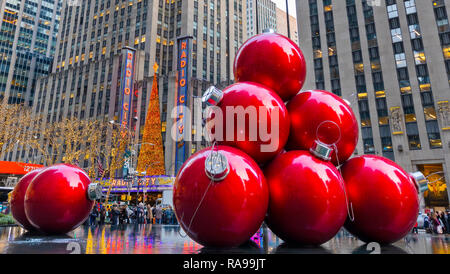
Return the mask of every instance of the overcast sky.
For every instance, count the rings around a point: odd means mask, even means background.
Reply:
[[[296,7],[295,0],[288,0],[289,4],[289,14],[292,16],[296,17]],[[275,4],[276,2],[277,7],[285,11],[286,11],[286,0],[272,0]]]

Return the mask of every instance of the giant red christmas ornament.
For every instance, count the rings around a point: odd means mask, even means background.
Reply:
[[[347,215],[347,209],[343,179],[336,167],[313,156],[308,151],[289,151],[278,156],[266,167],[264,172],[269,186],[270,199],[268,212],[266,221],[271,230],[284,241],[303,244],[319,245],[333,238],[343,225]]]
[[[301,89],[304,83],[306,75],[306,65],[304,57],[299,47],[292,41],[286,37],[268,30],[269,32],[257,35],[251,38],[244,43],[239,50],[236,56],[234,64],[234,73],[236,81],[240,82],[247,81],[256,82],[264,85],[272,89],[285,101],[287,101],[298,93]]]
[[[303,150],[317,151],[322,146],[328,146],[333,149],[330,155],[327,155],[324,160],[330,160],[336,165],[344,163],[353,153],[357,144],[358,138],[358,126],[356,118],[351,108],[347,103],[337,96],[329,92],[320,90],[311,90],[301,92],[294,97],[287,105],[291,120],[291,127],[289,140],[287,146],[288,150],[298,149]]]
[[[38,174],[30,184],[25,196],[25,212],[28,219],[32,225],[41,231],[50,234],[64,234],[74,229],[84,222],[88,216],[94,204],[94,200],[101,196],[101,186],[97,184],[90,184],[90,180],[87,174],[78,167],[66,164],[59,164],[47,168]]]
[[[176,215],[181,226],[192,239],[201,244],[208,247],[234,247],[242,244],[251,238],[260,227],[265,217],[269,200],[268,188],[263,174],[259,167],[249,156],[237,149],[225,146],[218,146],[213,149],[209,148],[200,151],[191,156],[182,167],[175,181],[173,199]]]
[[[29,185],[36,175],[45,168],[40,168],[29,172],[19,180],[14,189],[11,195],[11,199],[10,203],[11,207],[11,212],[14,219],[24,228],[29,231],[35,230],[35,228],[28,220],[25,213],[24,202],[26,192]]]
[[[419,202],[417,190],[409,175],[399,166],[391,160],[379,156],[369,155],[352,158],[342,166],[342,172],[346,185],[349,200],[353,209],[354,220],[347,220],[345,226],[347,230],[365,242],[376,242],[383,244],[393,243],[407,235],[415,224],[419,210]]]
[[[263,164],[276,156],[283,148],[288,140],[290,124],[289,119],[289,115],[283,102],[278,95],[271,90],[264,86],[256,83],[247,82],[243,82],[232,85],[221,91],[214,87],[208,88],[202,100],[211,106],[217,106],[217,108],[212,108],[207,118],[210,123],[212,136],[210,137],[219,143],[219,144],[238,148],[253,158],[258,164]]]

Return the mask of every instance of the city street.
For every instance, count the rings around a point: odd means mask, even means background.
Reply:
[[[255,254],[361,254],[375,252],[362,242],[353,237],[343,230],[332,240],[319,247],[295,247],[287,245],[280,240],[269,229],[261,229],[261,233],[255,236],[243,247],[232,249],[208,249],[194,242],[181,231],[179,226],[159,225],[126,225],[115,227],[107,226],[93,227],[82,226],[66,235],[60,236],[46,236],[31,234],[18,227],[0,227],[0,254],[68,254],[72,253],[91,254],[201,254],[210,253]],[[421,232],[419,234],[409,235],[404,240],[397,242],[393,245],[381,247],[381,254],[450,254],[450,235],[432,235]]]

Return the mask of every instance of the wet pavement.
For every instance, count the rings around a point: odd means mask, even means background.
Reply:
[[[210,249],[196,243],[184,234],[179,226],[161,225],[124,225],[115,227],[107,226],[94,227],[82,226],[66,235],[50,236],[31,234],[19,227],[0,227],[0,254],[32,254],[36,253],[55,254],[68,254],[72,253],[91,254],[194,254],[201,253],[216,254],[220,253],[235,254],[326,254],[356,254],[369,253],[379,251],[369,247],[343,230],[333,239],[319,247],[303,247],[288,245],[278,238],[268,228],[262,229],[247,243],[239,248],[227,249]],[[423,233],[411,234],[404,239],[392,245],[381,246],[380,253],[409,254],[450,254],[450,235],[431,235]]]

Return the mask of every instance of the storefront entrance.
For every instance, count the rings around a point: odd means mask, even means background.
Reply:
[[[447,188],[442,164],[427,164],[423,165],[417,165],[418,169],[427,177],[430,183],[427,190],[423,193],[426,207],[431,208],[441,207],[442,208],[447,208],[449,205],[449,200]]]
[[[129,202],[130,205],[136,205],[136,201],[139,203],[143,202],[145,204],[149,204],[153,207],[155,205],[158,198],[162,198],[162,192],[149,192],[145,193],[145,194],[141,192],[138,194],[132,192],[129,196],[128,193],[121,193],[115,194],[113,200],[119,202]]]

